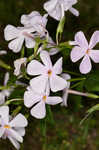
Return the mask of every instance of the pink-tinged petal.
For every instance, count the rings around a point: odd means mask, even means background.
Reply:
[[[80,65],[80,71],[82,74],[86,74],[90,72],[92,67],[91,62],[91,61],[88,55],[85,55]]]
[[[79,15],[79,11],[72,7],[68,10],[72,13],[72,14],[78,17]]]
[[[61,103],[63,101],[61,97],[55,96],[51,96],[47,98],[46,103],[51,105],[55,105]]]
[[[31,90],[27,91],[24,93],[24,104],[26,107],[30,107],[34,105],[36,103],[40,101],[40,96],[36,94],[36,93]]]
[[[36,43],[34,39],[27,37],[25,37],[25,44],[27,48],[34,48],[35,47],[35,43]]]
[[[48,77],[46,76],[41,75],[41,76],[36,77],[31,80],[30,79],[30,84],[32,88],[32,90],[39,93],[43,93],[45,90],[48,83]]]
[[[95,63],[99,63],[99,50],[90,50],[89,55],[91,58]]]
[[[4,30],[4,34],[5,40],[9,41],[10,40],[17,38],[19,34],[19,30],[15,27],[11,25],[7,25]]]
[[[2,137],[5,131],[5,128],[4,127],[0,127],[0,139]]]
[[[77,46],[78,45],[82,48],[86,50],[88,49],[88,43],[83,32],[82,31],[78,31],[80,32],[77,32],[75,36],[75,41],[77,42]]]
[[[82,58],[85,54],[85,51],[80,48],[81,47],[75,46],[72,50],[70,55],[72,62],[76,62]]]
[[[95,48],[95,46],[99,41],[99,31],[95,31],[92,36],[90,40],[89,47],[89,49],[92,49],[94,46]]]
[[[52,66],[52,64],[49,53],[46,51],[41,51],[40,56],[41,59],[44,64],[47,68],[51,68]]]
[[[63,78],[62,78],[56,75],[54,75],[50,77],[50,83],[51,91],[56,92],[64,89],[67,85],[66,79],[65,81]]]
[[[18,53],[21,49],[24,41],[24,37],[19,37],[21,38],[16,38],[16,39],[10,42],[8,46],[10,50],[11,49],[14,53]]]
[[[28,123],[26,118],[23,116],[25,115],[23,115],[20,113],[9,123],[11,127],[26,127]]]
[[[11,128],[12,129],[9,129],[10,136],[17,140],[18,141],[22,143],[23,141],[23,137],[20,136],[20,134],[18,134],[15,130]]]
[[[39,119],[43,119],[45,117],[46,113],[45,102],[42,101],[40,102],[35,106],[31,109],[31,115],[36,118]]]
[[[20,145],[15,139],[10,136],[8,136],[8,138],[10,141],[14,146],[17,150],[19,150],[20,149]]]
[[[44,65],[42,65],[39,61],[35,60],[33,60],[28,64],[27,69],[27,73],[30,75],[37,75],[44,74],[45,73],[45,69]]]
[[[62,56],[55,64],[53,67],[53,70],[55,74],[61,74],[62,72]]]
[[[9,107],[7,106],[1,106],[0,109],[0,115],[4,122],[4,123],[8,123],[9,121]]]

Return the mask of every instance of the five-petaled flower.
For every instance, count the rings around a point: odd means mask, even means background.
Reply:
[[[94,61],[92,62],[99,63],[99,50],[93,50],[93,48],[99,41],[99,31],[94,32],[89,43],[89,46],[88,43],[82,31],[81,31],[77,33],[76,33],[75,37],[75,41],[70,42],[71,45],[75,45],[75,46],[72,50],[70,56],[72,61],[75,62],[79,60],[83,57],[83,59],[80,65],[80,71],[82,74],[86,74],[90,72],[92,67],[90,58]]]
[[[32,88],[33,87],[29,87],[26,89],[29,90],[24,93],[24,105],[29,108],[33,106],[34,105],[35,105],[31,110],[31,115],[38,119],[41,119],[45,117],[46,115],[46,110],[45,105],[47,104],[51,105],[55,105],[62,102],[62,98],[57,96],[49,96],[50,93],[48,85],[47,86],[46,88],[43,92],[39,91],[35,92]]]
[[[52,66],[52,63],[48,52],[47,51],[43,51],[40,53],[40,57],[43,63],[42,65],[39,61],[35,60],[33,60],[28,64],[27,69],[27,73],[30,75],[35,75],[33,76],[40,75],[30,80],[30,84],[31,86],[34,90],[35,91],[41,91],[43,92],[47,86],[48,83],[50,88],[53,92],[59,91],[65,88],[67,84],[67,83],[62,77],[58,76],[58,75],[62,73],[62,58],[61,58],[56,62],[54,66]]]
[[[25,134],[25,127],[26,127],[28,123],[26,118],[20,113],[14,118],[10,120],[11,116],[9,114],[9,107],[7,106],[4,106],[0,107],[0,139],[1,137],[5,139],[8,138],[15,147],[15,148],[19,150],[20,148],[20,146],[18,142],[22,143],[23,141],[23,137]]]
[[[8,45],[9,49],[11,49],[13,52],[18,53],[21,49],[24,42],[25,39],[25,46],[28,48],[34,48],[35,44],[35,41],[33,32],[35,32],[34,28],[32,27],[15,27],[11,25],[7,25],[4,30],[4,34],[5,40],[9,41],[12,40]]]
[[[77,3],[77,0],[50,0],[44,4],[44,8],[48,13],[50,16],[59,21],[60,20],[61,20],[63,16],[64,18],[64,12],[68,10],[74,14],[75,16],[79,16],[79,12],[74,8],[71,6]]]

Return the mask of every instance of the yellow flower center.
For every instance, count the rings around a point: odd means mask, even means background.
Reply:
[[[43,95],[43,100],[46,101],[46,97],[47,99],[46,94],[44,97]]]
[[[8,129],[12,128],[8,125],[4,125],[4,128]]]
[[[51,76],[52,72],[51,70],[48,70],[48,76]]]
[[[90,50],[91,49],[87,49],[86,54],[89,54]]]

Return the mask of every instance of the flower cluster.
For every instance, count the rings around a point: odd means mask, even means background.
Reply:
[[[48,12],[42,16],[41,16],[39,12],[35,11],[31,12],[30,14],[26,14],[22,15],[20,21],[22,25],[21,27],[16,27],[12,25],[7,25],[4,30],[4,37],[6,41],[9,41],[8,48],[15,53],[21,52],[21,57],[14,61],[14,66],[13,75],[16,76],[16,82],[13,84],[8,84],[9,76],[8,71],[5,75],[4,80],[4,84],[1,88],[0,97],[0,137],[4,139],[8,138],[15,147],[16,149],[20,149],[20,145],[23,141],[23,137],[25,134],[25,128],[28,124],[27,118],[23,114],[19,113],[14,116],[9,114],[9,104],[17,100],[19,102],[20,99],[11,99],[9,98],[11,94],[17,86],[21,86],[26,87],[26,91],[23,94],[24,99],[21,99],[25,106],[31,109],[30,114],[34,117],[38,119],[43,119],[46,115],[46,105],[55,105],[60,103],[61,106],[67,106],[67,101],[69,92],[70,93],[85,96],[93,97],[97,98],[97,96],[92,94],[84,93],[70,90],[71,75],[64,73],[63,66],[63,57],[61,57],[53,64],[51,56],[56,54],[60,52],[60,45],[58,45],[52,40],[46,27],[48,20],[48,16],[50,16],[57,20],[61,22],[65,15],[65,11],[69,10],[71,12],[76,16],[79,16],[79,12],[74,8],[72,6],[76,4],[78,0],[50,0],[44,4],[44,9]],[[71,46],[70,58],[73,63],[83,58],[80,67],[80,71],[82,74],[86,74],[90,72],[92,68],[91,63],[91,58],[94,63],[99,63],[99,50],[93,50],[93,48],[99,41],[99,31],[94,32],[90,41],[89,45],[82,31],[77,32],[73,41],[68,42],[69,46]],[[22,78],[29,81],[29,85],[27,85],[27,82],[25,83],[18,81]],[[0,55],[6,54],[6,51],[0,51]],[[7,65],[2,63],[2,66],[7,69]],[[25,50],[28,50],[29,56],[25,54]],[[60,22],[59,27],[63,30]],[[58,91],[62,91],[62,95],[61,92],[57,94]]]

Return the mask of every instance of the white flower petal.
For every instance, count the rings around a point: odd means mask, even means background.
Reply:
[[[18,133],[19,134],[22,136],[26,135],[25,134],[25,128],[23,127],[14,127],[14,128]]]
[[[42,75],[37,77],[36,77],[30,80],[30,84],[32,88],[35,92],[42,93],[44,92],[48,83],[48,77],[46,76]]]
[[[36,93],[31,90],[27,91],[24,93],[24,104],[26,107],[30,107],[34,105],[36,103],[40,101],[40,96],[36,94]]]
[[[19,30],[15,27],[11,25],[7,25],[4,30],[4,34],[5,40],[9,41],[10,40],[17,38],[19,34]]]
[[[99,63],[99,50],[90,50],[89,55],[91,58],[95,63]]]
[[[2,137],[5,131],[5,128],[4,127],[0,127],[0,139]]]
[[[79,16],[79,11],[72,7],[69,9],[70,12],[76,16]]]
[[[35,43],[36,43],[34,39],[33,38],[25,37],[25,41],[26,43],[25,44],[27,48],[34,48],[35,47]]]
[[[15,66],[14,75],[18,76],[19,74],[20,76],[21,71],[21,67],[23,63],[25,67],[26,65],[27,58],[23,57],[25,58],[21,58],[14,61],[14,68]]]
[[[48,52],[46,51],[41,51],[40,56],[41,59],[45,66],[48,66],[46,67],[50,69],[51,67],[52,69],[52,63]]]
[[[8,123],[9,121],[9,107],[7,106],[1,106],[0,109],[0,115],[2,118],[4,122],[4,123]]]
[[[47,12],[51,12],[55,7],[57,3],[57,0],[53,0],[55,1],[51,0],[49,1],[44,4],[44,8]]]
[[[24,37],[20,37],[18,38],[17,38],[9,43],[8,48],[9,46],[9,50],[10,48],[13,52],[17,53],[21,50],[23,42],[24,42]]]
[[[80,71],[82,74],[86,74],[90,72],[92,67],[91,62],[91,61],[88,55],[85,55],[80,65]]]
[[[51,91],[56,92],[62,90],[67,86],[67,82],[62,78],[56,75],[54,75],[50,77],[50,83]]]
[[[45,102],[42,101],[40,102],[35,106],[31,109],[31,115],[38,119],[43,119],[45,117],[46,113]]]
[[[0,55],[4,55],[7,54],[7,51],[3,50],[0,50]]]
[[[18,134],[15,130],[11,128],[12,129],[9,129],[10,136],[17,140],[18,141],[22,143],[23,141],[23,137],[20,136],[20,134]]]
[[[4,82],[4,86],[6,86],[9,79],[9,73],[7,73],[9,72],[5,73]]]
[[[39,61],[35,60],[33,60],[28,64],[27,69],[27,73],[30,75],[39,75],[45,73],[45,69],[44,65],[42,65]]]
[[[47,104],[54,105],[61,103],[63,101],[61,97],[55,96],[49,96],[46,101]]]
[[[15,139],[10,136],[8,136],[8,138],[17,150],[21,149],[20,148],[20,145]]]
[[[20,113],[9,123],[11,127],[26,127],[28,123],[26,118],[23,116],[25,115],[23,115]]]
[[[70,54],[70,55],[72,62],[75,62],[79,60],[85,55],[85,51],[79,47],[77,46],[75,46],[72,50]]]
[[[77,32],[75,36],[75,41],[77,42],[77,46],[78,45],[82,48],[86,50],[88,49],[88,43],[83,32],[82,31],[78,31],[80,32]]]
[[[3,91],[1,91],[0,94],[0,105],[4,104],[5,100],[5,95]]]
[[[95,48],[95,46],[99,41],[99,31],[95,31],[92,36],[90,40],[89,47],[89,49],[92,49],[94,46]]]
[[[61,74],[62,72],[62,57],[54,64],[53,69],[54,73],[57,74]]]
[[[32,11],[30,14],[26,15],[22,15],[21,18],[21,24],[25,25],[26,26],[30,26],[31,24],[30,25],[30,20],[35,16],[39,15],[39,12],[35,11]]]

